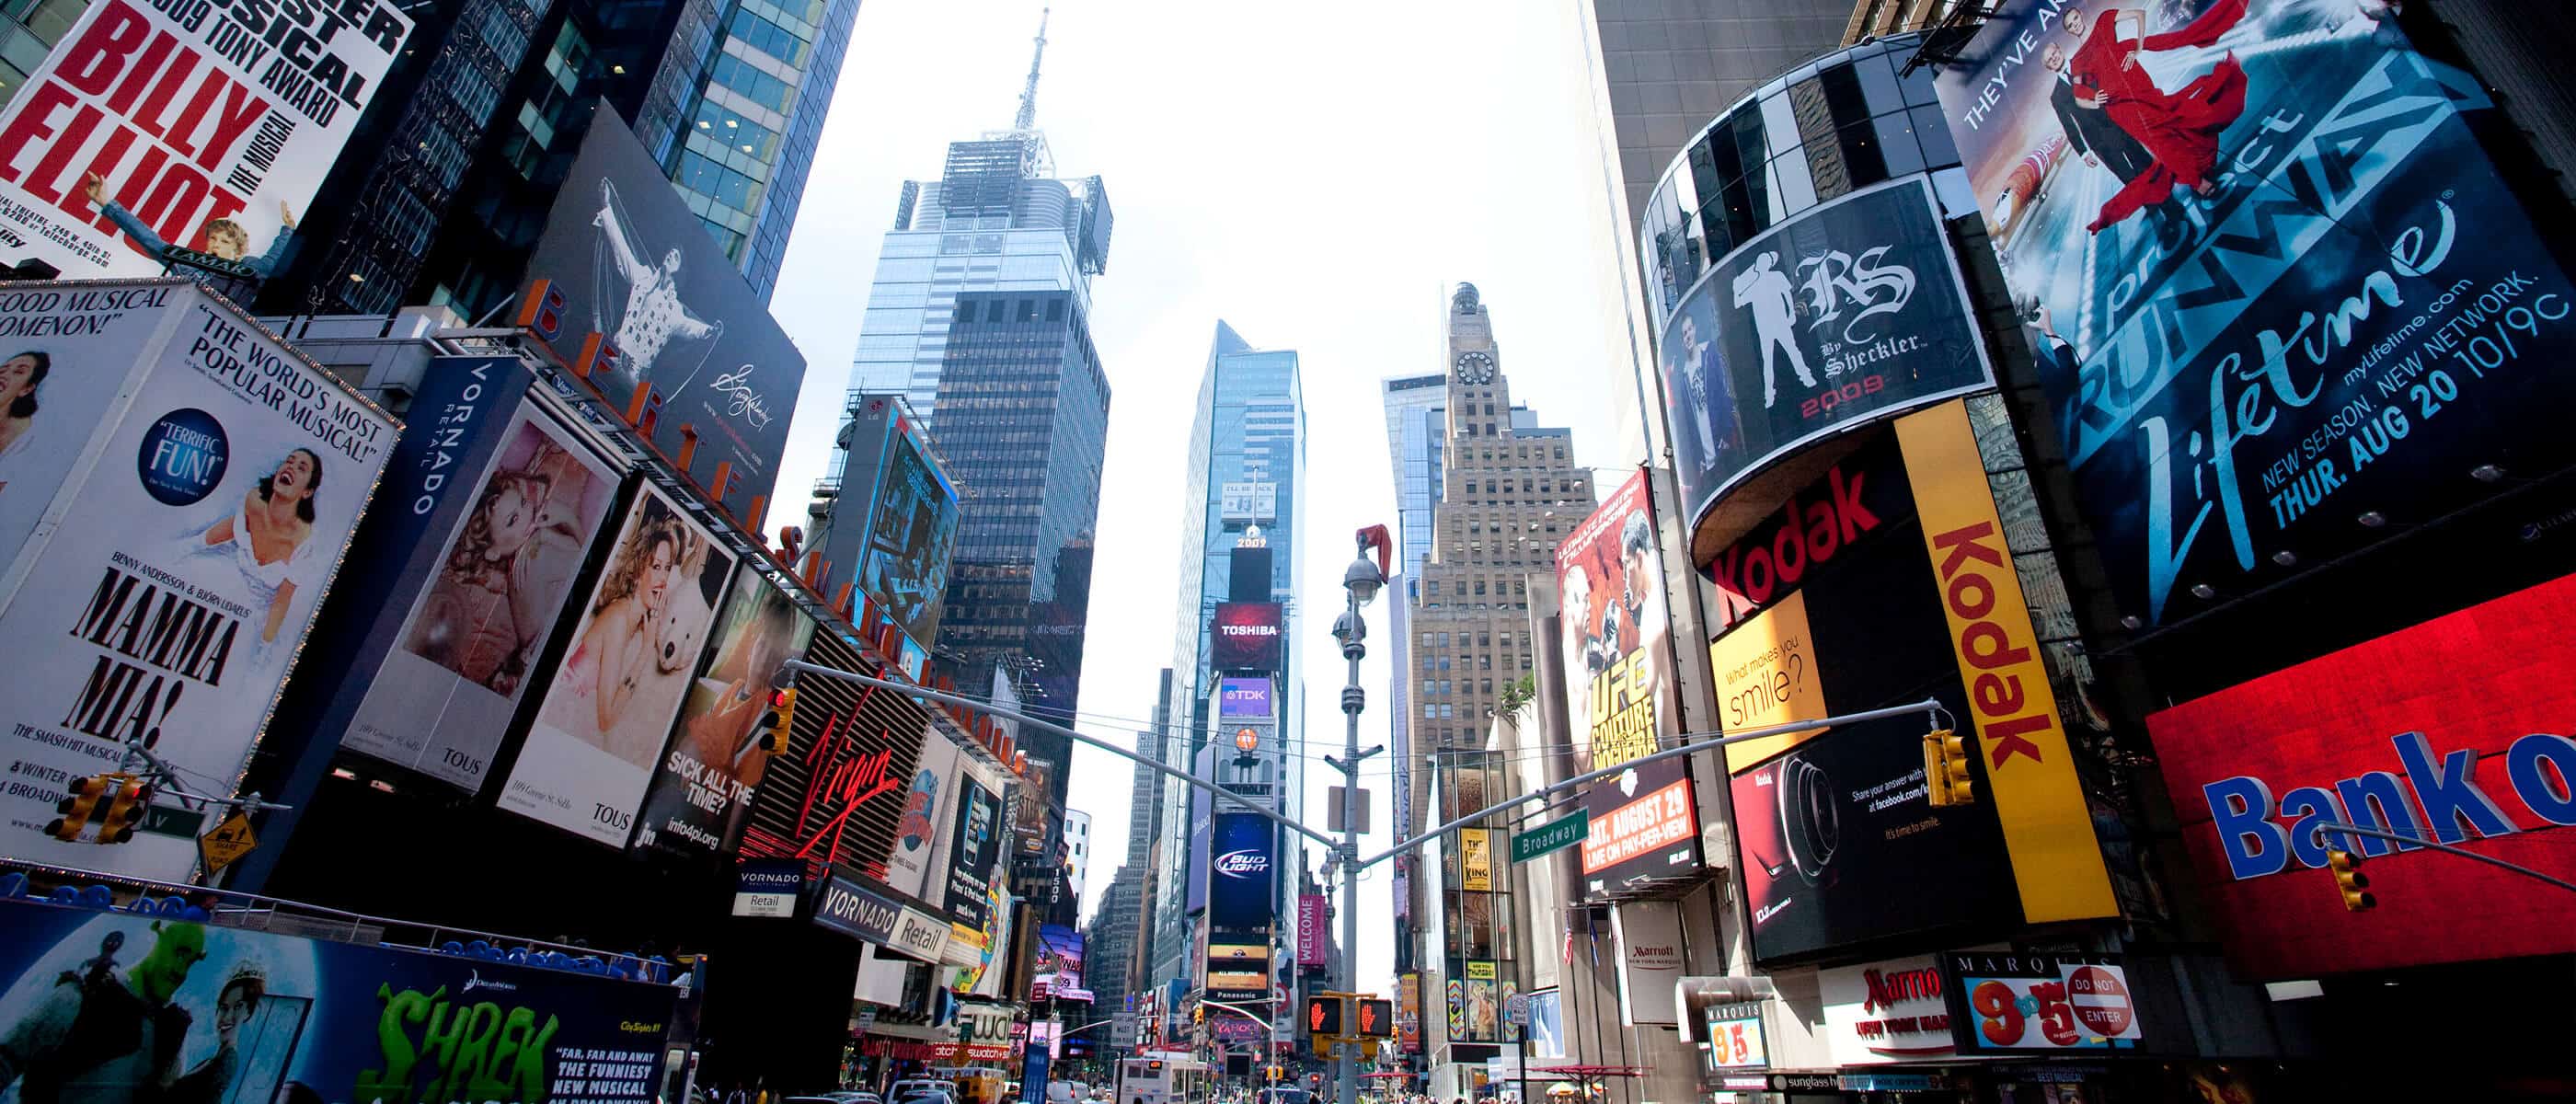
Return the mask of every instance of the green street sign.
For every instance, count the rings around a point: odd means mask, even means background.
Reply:
[[[1589,834],[1589,811],[1578,811],[1571,815],[1514,836],[1511,840],[1511,860],[1516,863],[1524,862],[1573,845],[1587,838]]]

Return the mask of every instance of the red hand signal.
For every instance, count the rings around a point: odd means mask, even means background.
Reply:
[[[1320,1002],[1309,1005],[1310,1031],[1320,1031],[1324,1025],[1326,1017],[1326,1009]]]

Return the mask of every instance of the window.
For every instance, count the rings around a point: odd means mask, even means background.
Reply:
[[[1486,653],[1479,656],[1481,670],[1491,670],[1493,666],[1493,658],[1490,653]]]
[[[1491,647],[1491,632],[1478,633],[1480,647]]]

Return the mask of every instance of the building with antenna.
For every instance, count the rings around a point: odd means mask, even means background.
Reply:
[[[833,548],[836,526],[866,526],[864,502],[837,511],[859,395],[890,392],[906,398],[959,493],[959,525],[930,671],[969,693],[1014,695],[1031,712],[1070,724],[1075,711],[1089,603],[1092,546],[1111,392],[1090,335],[1091,278],[1104,270],[1112,221],[1101,179],[1059,180],[1044,134],[1036,126],[1036,97],[1047,32],[1043,16],[1012,125],[949,145],[940,178],[904,182],[870,290],[840,439],[809,509],[812,548]],[[1060,737],[1027,731],[1019,747],[1053,767],[1049,808],[1061,809],[1070,748]]]
[[[1090,278],[1104,271],[1113,221],[1101,178],[1060,179],[1044,135],[1036,126],[1036,99],[1047,21],[1042,17],[1030,68],[1011,127],[949,144],[940,178],[904,182],[897,198],[892,227],[884,239],[853,364],[851,391],[903,392],[921,419],[936,430],[940,419],[940,387],[958,295],[988,292],[1047,292],[1065,294],[1069,308],[1088,319]],[[816,494],[827,498],[841,473],[837,460]]]

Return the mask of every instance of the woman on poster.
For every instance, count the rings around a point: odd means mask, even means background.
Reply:
[[[50,371],[50,355],[42,351],[27,349],[0,362],[0,490],[5,490],[12,478],[14,462],[35,453],[35,416],[39,409],[39,389]]]
[[[323,477],[322,462],[313,450],[297,448],[243,496],[232,512],[191,535],[191,554],[224,556],[238,569],[255,605],[265,606],[265,618],[257,636],[261,646],[274,645],[301,584],[310,582],[313,573],[329,567],[315,552],[311,537],[316,515],[313,502]]]
[[[187,1073],[171,1078],[151,1104],[221,1104],[231,1095],[242,1061],[238,1046],[241,1029],[252,1019],[265,995],[266,971],[257,961],[243,960],[232,969],[217,996],[214,1025],[217,1036],[217,1051]]]
[[[533,630],[520,626],[515,583],[517,558],[537,533],[553,490],[551,481],[532,464],[527,470],[494,472],[441,570],[407,645],[409,650],[495,692],[511,694],[524,672]]]
[[[2081,42],[2067,66],[2078,108],[2100,110],[2148,151],[2150,162],[2106,202],[2087,230],[2096,234],[2147,207],[2166,201],[2177,183],[2204,197],[2215,193],[2219,137],[2243,113],[2247,76],[2231,52],[2211,70],[2173,93],[2164,92],[2140,65],[2140,53],[2211,46],[2244,17],[2250,0],[2218,0],[2198,18],[2176,31],[2147,35],[2142,11],[2112,8],[2089,20],[2080,9],[2069,9],[2063,16],[2063,28]],[[2134,28],[2132,35],[2122,37],[2123,25]]]
[[[584,742],[647,766],[654,752],[647,750],[641,758],[621,752],[612,738],[653,663],[653,655],[660,643],[657,628],[670,600],[673,583],[681,573],[689,538],[680,521],[654,505],[648,506],[644,516],[622,544],[593,603],[590,624],[564,667],[568,685],[576,703],[586,701],[589,725],[565,725]],[[565,712],[567,717],[582,713],[578,708]]]

